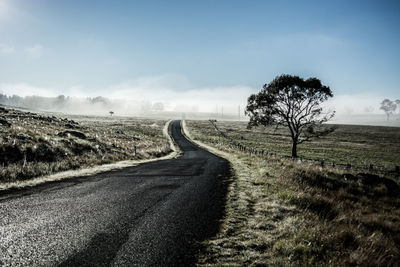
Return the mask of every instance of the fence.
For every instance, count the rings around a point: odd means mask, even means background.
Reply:
[[[360,166],[355,164],[347,163],[346,164],[340,163],[336,163],[333,161],[318,160],[303,158],[302,157],[296,158],[292,158],[291,156],[283,155],[279,155],[275,152],[271,152],[264,150],[262,150],[247,146],[243,145],[224,133],[218,128],[216,124],[216,120],[209,120],[217,132],[231,143],[232,148],[236,149],[244,153],[248,153],[250,155],[265,157],[270,156],[296,160],[299,164],[304,163],[309,163],[321,166],[322,167],[331,167],[345,169],[352,169],[361,171],[378,172],[386,174],[391,174],[396,176],[400,176],[400,166],[395,166],[391,170],[385,167],[372,164],[368,164],[367,166]]]

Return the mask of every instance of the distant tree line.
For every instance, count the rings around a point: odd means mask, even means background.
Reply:
[[[25,108],[50,110],[54,109],[59,110],[63,110],[64,108],[68,108],[69,105],[77,102],[77,98],[72,98],[68,96],[60,95],[56,97],[29,96],[22,97],[17,95],[8,96],[4,94],[0,94],[0,104],[17,107]],[[100,96],[92,98],[87,98],[80,101],[88,105],[97,104],[105,105],[106,106],[111,104],[111,101],[108,99]]]
[[[385,112],[387,116],[387,120],[389,120],[390,116],[395,114],[397,109],[397,112],[400,116],[400,101],[399,99],[392,101],[388,99],[384,99],[381,103],[381,105],[380,109],[384,111]]]
[[[96,113],[108,113],[111,109],[115,114],[122,113],[141,113],[153,111],[164,111],[164,104],[160,102],[141,101],[119,100],[106,98],[101,96],[84,98],[80,98],[61,95],[55,97],[27,96],[23,97],[16,95],[9,96],[4,94],[0,94],[0,104],[15,107],[40,110],[57,111],[73,113],[91,114]]]

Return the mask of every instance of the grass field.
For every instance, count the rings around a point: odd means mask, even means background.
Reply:
[[[323,160],[328,163],[345,164],[351,164],[352,166],[369,168],[370,164],[379,169],[394,170],[395,166],[400,166],[400,127],[365,126],[353,125],[328,125],[337,129],[328,136],[298,145],[298,151],[299,157],[314,160]],[[248,130],[245,122],[223,122],[216,122],[218,128],[232,138],[245,146],[274,153],[281,156],[291,156],[291,140],[288,129],[284,128],[266,127],[259,127]],[[201,127],[208,131],[214,131],[212,125],[206,121],[201,122]],[[219,138],[214,140],[218,142]]]
[[[274,156],[260,157],[243,153],[231,148],[227,139],[221,136],[208,121],[187,121],[187,127],[193,139],[211,147],[231,162],[235,175],[230,184],[225,215],[220,232],[216,237],[204,243],[208,249],[199,256],[199,265],[250,266],[302,266],[306,265],[319,266],[396,266],[400,261],[400,190],[398,184],[391,179],[353,170],[343,170],[327,167],[323,168],[314,164],[299,164],[289,159]],[[339,127],[336,137],[342,142],[347,142],[345,146],[347,151],[356,155],[362,154],[361,150],[352,151],[352,147],[358,147],[361,139],[374,145],[370,147],[370,152],[385,155],[386,165],[395,164],[397,159],[389,157],[397,150],[390,148],[381,148],[367,127]],[[231,122],[217,123],[221,129],[228,130],[230,136],[243,136],[243,141],[276,150],[283,143],[281,135],[277,135],[277,140],[270,134],[264,134],[265,130],[247,131],[243,124],[237,125]],[[387,147],[398,147],[398,132],[393,128],[370,128],[385,135],[381,138]],[[315,146],[314,151],[322,144],[326,144],[326,149],[331,149],[336,140],[331,135],[330,139],[308,144],[309,147]],[[333,157],[339,153],[321,149],[323,154]],[[302,146],[299,153],[313,154]],[[364,160],[357,159],[353,160],[363,165]],[[346,159],[344,152],[338,154]],[[274,145],[266,144],[273,141]]]
[[[143,159],[159,157],[170,152],[170,147],[167,140],[162,132],[166,120],[141,119],[125,117],[62,116],[43,113],[35,113],[12,109],[0,108],[0,182],[7,182],[28,179],[57,172],[125,160],[132,159]],[[133,150],[136,145],[137,151],[136,157]]]

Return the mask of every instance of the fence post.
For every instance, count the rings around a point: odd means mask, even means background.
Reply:
[[[136,157],[137,152],[137,148],[135,144],[134,149],[134,157]]]
[[[332,162],[332,167],[335,167],[335,162]]]
[[[369,166],[369,170],[372,171],[373,169],[373,164],[370,164]]]
[[[324,167],[325,163],[323,159],[321,162],[321,167]]]

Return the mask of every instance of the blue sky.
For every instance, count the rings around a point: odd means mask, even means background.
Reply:
[[[223,92],[228,92],[231,103],[245,103],[247,94],[257,91],[276,76],[283,73],[299,75],[306,78],[312,76],[320,78],[325,84],[330,86],[338,99],[360,98],[365,97],[366,105],[373,105],[373,99],[382,97],[399,98],[400,71],[400,1],[187,1],[90,1],[0,0],[0,91],[8,93],[57,95],[61,94],[83,96],[103,95],[120,98],[122,93],[131,97],[157,98],[162,101],[171,101],[181,93],[183,102],[204,92],[204,98],[216,98],[216,102],[226,100]]]

